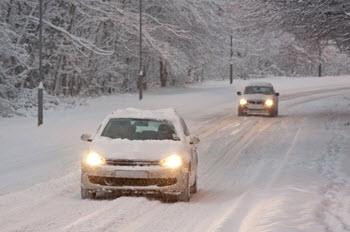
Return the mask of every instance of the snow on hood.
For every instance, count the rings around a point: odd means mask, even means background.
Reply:
[[[263,100],[272,99],[276,98],[272,95],[258,94],[245,94],[247,95],[242,95],[242,99],[243,98],[247,100]]]
[[[190,153],[189,146],[186,146],[185,142],[180,141],[164,140],[149,140],[143,141],[139,140],[117,139],[112,139],[104,137],[96,137],[90,146],[90,151],[95,152],[101,155],[105,158],[110,159],[119,159],[142,160],[160,160],[169,156],[173,154],[177,154],[182,156],[186,160],[190,160]]]

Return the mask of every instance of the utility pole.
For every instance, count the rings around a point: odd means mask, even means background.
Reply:
[[[232,64],[233,60],[232,61],[233,57],[233,37],[231,34],[230,39],[230,49],[231,47],[230,54],[230,84],[234,83],[233,82],[233,62]]]
[[[43,90],[44,90],[42,81],[43,81],[42,59],[42,14],[43,16],[42,7],[42,0],[39,0],[39,79],[40,81],[38,89],[38,125],[39,127],[42,123],[43,125]]]
[[[139,96],[139,100],[142,100],[143,98],[143,74],[142,57],[142,0],[140,0],[140,7],[139,11],[140,17],[140,49],[139,54],[140,58],[139,65],[139,75],[138,80]]]
[[[322,75],[322,49],[321,45],[319,45],[319,49],[318,53],[319,51],[318,57],[319,55],[318,73],[318,77],[321,77]]]

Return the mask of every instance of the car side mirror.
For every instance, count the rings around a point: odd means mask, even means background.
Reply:
[[[241,95],[243,94],[239,91],[238,90],[237,95]]]
[[[279,93],[275,93],[276,97],[277,96],[281,95]]]
[[[92,139],[93,135],[91,134],[82,134],[81,136],[81,140],[87,142],[92,142]]]
[[[190,136],[189,139],[189,143],[192,144],[197,144],[201,141],[200,140],[199,138],[194,136]]]

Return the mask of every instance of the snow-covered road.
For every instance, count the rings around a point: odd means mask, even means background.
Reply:
[[[245,81],[236,81],[234,87],[229,87],[220,82],[216,82],[184,89],[159,90],[148,94],[143,102],[137,102],[134,95],[124,95],[99,98],[86,105],[73,109],[48,113],[44,127],[35,128],[35,121],[31,118],[0,119],[1,130],[0,134],[1,144],[5,151],[1,154],[0,175],[0,231],[179,231],[200,231],[265,232],[270,231],[341,232],[350,230],[350,77],[336,78],[323,78],[316,81],[311,78],[290,79],[286,78],[270,80],[280,93],[280,116],[276,118],[254,117],[236,117],[236,92]],[[80,200],[80,160],[86,145],[79,141],[79,134],[88,131],[94,131],[104,116],[117,107],[129,106],[144,108],[176,107],[188,123],[193,134],[198,135],[202,141],[198,147],[199,161],[198,180],[199,190],[188,203],[165,203],[158,200],[139,197],[103,198],[96,200]]]

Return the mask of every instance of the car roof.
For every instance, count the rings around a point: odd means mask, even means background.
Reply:
[[[249,86],[260,86],[273,87],[271,83],[269,82],[251,82],[247,84],[246,87]]]

